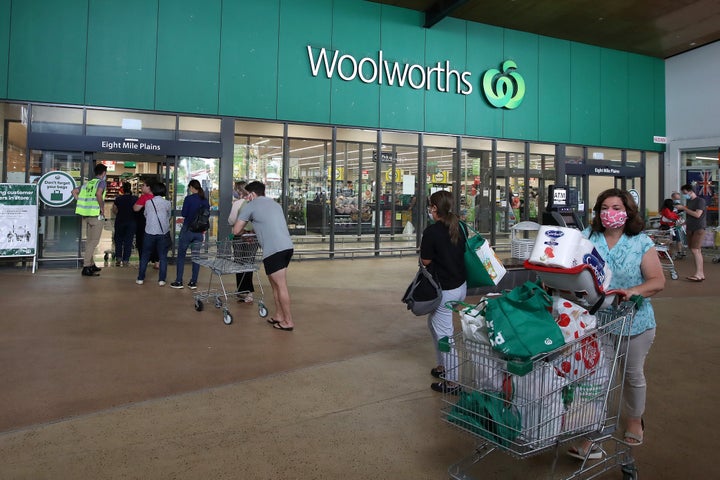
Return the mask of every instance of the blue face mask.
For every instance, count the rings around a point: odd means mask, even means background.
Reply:
[[[673,199],[673,204],[676,205],[682,204],[681,203],[681,201],[677,199],[675,199],[674,201]]]
[[[683,197],[687,200],[690,200],[691,199],[691,195],[689,193],[685,193],[684,195],[683,193]]]

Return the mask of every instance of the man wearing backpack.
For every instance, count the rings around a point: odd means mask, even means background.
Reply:
[[[184,198],[181,214],[184,220],[180,233],[176,262],[176,280],[169,285],[174,289],[184,289],[183,278],[186,254],[188,247],[198,248],[204,239],[204,233],[209,227],[208,218],[210,206],[200,182],[194,179],[188,183],[189,195]],[[196,289],[200,266],[192,262],[191,278],[187,285],[191,289]]]

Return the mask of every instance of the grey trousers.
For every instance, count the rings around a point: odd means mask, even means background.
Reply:
[[[644,331],[640,334],[623,338],[621,346],[621,352],[625,350],[626,344],[628,349],[625,364],[626,371],[625,375],[624,394],[623,393],[624,400],[625,414],[630,417],[638,418],[643,415],[645,408],[647,389],[647,385],[644,373],[644,366],[645,360],[655,337],[656,329],[655,328]]]

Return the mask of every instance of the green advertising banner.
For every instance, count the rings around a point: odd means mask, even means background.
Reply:
[[[37,192],[37,186],[33,184],[18,184],[0,183],[0,257],[6,257],[37,256],[38,199]],[[33,272],[35,268],[35,259],[33,259]]]

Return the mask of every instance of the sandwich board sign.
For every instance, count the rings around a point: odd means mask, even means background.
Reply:
[[[0,257],[33,257],[33,273],[35,272],[37,256],[38,220],[38,205],[37,184],[0,183]]]

